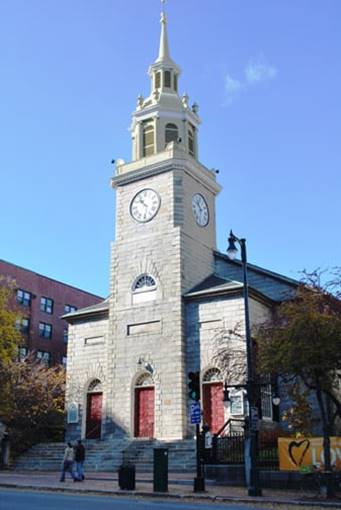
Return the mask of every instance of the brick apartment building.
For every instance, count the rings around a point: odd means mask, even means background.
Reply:
[[[39,359],[51,365],[62,363],[66,364],[68,334],[68,327],[66,321],[60,317],[64,314],[95,304],[103,300],[103,298],[72,286],[42,275],[0,259],[0,275],[9,278],[14,281],[15,289],[13,299],[13,305],[17,305],[18,312],[22,318],[16,322],[22,334],[22,343],[19,350],[20,357],[24,357],[30,352],[34,352]]]

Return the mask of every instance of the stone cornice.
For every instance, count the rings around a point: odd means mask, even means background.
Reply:
[[[179,156],[180,151],[170,150],[163,153],[126,164],[119,167],[119,173],[111,179],[111,185],[113,188],[128,184],[147,178],[174,170],[181,170],[189,174],[193,178],[198,180],[210,191],[215,194],[220,193],[221,187],[216,181],[211,172],[195,160],[191,161],[187,158]],[[150,159],[156,163],[147,164]],[[169,157],[164,153],[169,153]],[[165,156],[161,158],[156,156]]]

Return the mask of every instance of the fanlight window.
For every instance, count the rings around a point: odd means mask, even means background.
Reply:
[[[169,123],[166,125],[165,136],[165,141],[166,145],[171,142],[175,141],[175,143],[178,139],[178,128],[175,124]]]
[[[150,386],[154,385],[154,383],[152,377],[149,373],[144,373],[140,375],[136,381],[135,386],[137,387],[146,386]]]
[[[88,389],[88,393],[99,392],[103,391],[102,390],[102,384],[100,380],[98,379],[94,379],[89,385]]]
[[[152,290],[156,288],[156,283],[153,277],[147,274],[143,274],[136,280],[133,286],[133,290],[134,292],[138,292]]]
[[[153,125],[149,124],[143,128],[143,155],[144,157],[155,154],[154,153],[154,129]]]
[[[203,377],[203,382],[206,383],[217,382],[221,382],[222,380],[222,376],[220,370],[216,368],[210,368],[210,369],[206,371]]]

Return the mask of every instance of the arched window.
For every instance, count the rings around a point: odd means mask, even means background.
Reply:
[[[165,71],[164,74],[164,87],[170,88],[171,86],[171,72],[169,71]]]
[[[137,280],[136,279],[133,287],[133,291],[141,291],[150,290],[156,287],[156,283],[153,277],[147,274],[142,274],[144,275],[139,276]]]
[[[178,139],[178,128],[175,124],[169,123],[166,125],[165,132],[165,141],[166,145],[171,142],[179,140]]]
[[[218,382],[222,381],[222,376],[220,370],[217,368],[209,368],[205,373],[203,377],[203,383],[207,383]]]
[[[148,124],[144,126],[143,131],[143,156],[145,157],[154,154],[154,129],[153,125],[149,124]]]
[[[156,299],[157,286],[154,278],[146,273],[139,276],[134,282],[132,288],[132,296],[133,304],[137,304]]]
[[[142,373],[137,379],[135,385],[135,387],[148,386],[153,386],[154,384],[153,378],[152,378],[151,374],[147,373]]]
[[[195,151],[194,132],[194,127],[190,125],[189,124],[188,133],[188,150],[190,155],[195,156]]]
[[[102,385],[100,380],[99,379],[95,379],[91,381],[88,387],[87,393],[101,392],[102,390]]]

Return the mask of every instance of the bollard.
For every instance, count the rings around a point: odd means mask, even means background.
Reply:
[[[1,467],[4,468],[8,468],[10,463],[10,441],[8,433],[5,432],[3,438],[1,442]]]
[[[153,488],[154,492],[168,492],[168,449],[164,448],[154,448],[154,459]]]
[[[121,465],[118,471],[119,485],[119,486],[121,490],[135,490],[135,465]]]

